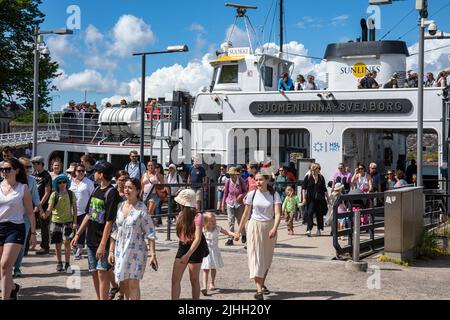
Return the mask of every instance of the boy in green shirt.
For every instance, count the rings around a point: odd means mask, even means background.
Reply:
[[[74,193],[69,190],[70,186],[70,181],[66,175],[62,174],[56,177],[53,181],[53,190],[58,190],[51,193],[49,200],[49,206],[47,210],[47,216],[51,216],[51,224],[50,228],[51,234],[51,243],[55,245],[57,260],[57,272],[65,271],[67,273],[72,273],[70,266],[70,259],[71,251],[70,242],[73,232],[77,227],[77,214],[76,199]],[[63,268],[62,260],[62,243],[64,243],[65,253],[65,264]]]
[[[289,186],[285,189],[286,195],[282,205],[282,209],[285,213],[288,235],[294,235],[294,229],[293,222],[299,206],[299,200],[297,196],[295,195],[294,190],[291,186]]]

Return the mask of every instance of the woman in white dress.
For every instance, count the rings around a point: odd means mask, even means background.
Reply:
[[[207,296],[208,278],[210,271],[211,273],[211,284],[209,287],[210,290],[215,290],[216,288],[215,282],[217,271],[217,269],[222,268],[224,265],[223,261],[218,244],[219,238],[219,234],[221,233],[231,237],[236,235],[232,232],[228,231],[217,225],[216,220],[215,214],[211,212],[207,212],[203,214],[205,223],[204,230],[204,234],[208,247],[209,251],[209,255],[203,259],[201,267],[203,271],[203,287],[201,291],[203,295]]]
[[[150,262],[153,269],[157,271],[158,265],[155,250],[155,242],[156,236],[154,226],[150,215],[147,214],[147,209],[144,203],[138,200],[141,189],[141,182],[137,179],[133,178],[125,183],[125,196],[127,200],[119,204],[116,221],[118,229],[116,240],[111,242],[110,252],[108,259],[110,264],[114,266],[114,271],[116,283],[120,285],[123,281],[128,291],[125,296],[132,300],[140,300],[140,288],[139,283],[142,279],[145,271],[148,255],[146,241],[147,239],[150,249]]]

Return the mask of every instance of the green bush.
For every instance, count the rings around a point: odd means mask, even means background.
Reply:
[[[444,255],[445,253],[438,243],[439,236],[433,232],[425,231],[422,234],[420,239],[414,250],[416,258],[428,259],[432,259]]]
[[[32,111],[29,111],[22,113],[17,116],[13,119],[13,121],[21,123],[32,123],[33,121],[33,113]],[[44,111],[39,111],[38,122],[38,123],[42,123],[45,124],[50,122],[49,117],[49,113]],[[59,116],[58,114],[54,114],[54,116],[55,122],[59,122]]]

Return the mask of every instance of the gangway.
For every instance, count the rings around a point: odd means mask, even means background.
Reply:
[[[27,145],[33,143],[33,132],[21,132],[17,133],[10,133],[0,134],[0,147],[8,146],[15,147],[21,145]],[[39,131],[37,135],[37,142],[44,142],[51,139],[59,139],[59,132],[54,130],[47,131]]]

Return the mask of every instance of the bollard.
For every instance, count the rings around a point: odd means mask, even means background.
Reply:
[[[368,267],[368,263],[366,262],[359,262],[360,250],[360,211],[356,211],[354,215],[354,219],[353,246],[353,255],[352,260],[347,261],[345,265],[345,268],[350,271],[366,272]]]
[[[355,211],[354,218],[354,227],[353,246],[353,261],[355,262],[359,262],[360,248],[360,211]]]

